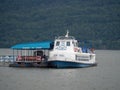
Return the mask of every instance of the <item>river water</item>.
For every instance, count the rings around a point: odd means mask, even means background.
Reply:
[[[87,68],[67,69],[60,69],[42,68],[26,68],[0,67],[0,90],[120,90],[120,50],[96,50],[96,58],[99,66]],[[4,54],[8,55],[12,54],[11,50],[7,49],[0,49],[0,55],[4,55]]]

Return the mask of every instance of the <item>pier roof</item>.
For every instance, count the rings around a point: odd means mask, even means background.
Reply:
[[[42,42],[38,42],[24,43],[15,45],[10,48],[14,49],[51,49],[52,43],[51,41],[44,41]]]

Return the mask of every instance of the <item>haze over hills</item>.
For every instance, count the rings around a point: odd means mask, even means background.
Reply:
[[[70,34],[70,35],[74,36],[80,41],[81,41],[80,45],[83,46],[83,45],[88,46],[94,47],[98,49],[120,49],[120,0],[0,0],[0,47],[3,48],[10,47],[15,44],[27,42],[34,42],[46,40],[54,40],[55,36],[61,35],[65,35],[67,29],[69,30]]]

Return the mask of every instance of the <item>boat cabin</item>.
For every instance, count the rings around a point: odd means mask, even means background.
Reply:
[[[80,48],[78,48],[78,43],[76,39],[72,36],[71,36],[65,35],[67,36],[60,36],[55,39],[54,48],[55,51],[66,51],[69,52],[67,51],[74,52],[81,52]]]

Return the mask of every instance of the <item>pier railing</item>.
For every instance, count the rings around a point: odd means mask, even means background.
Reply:
[[[8,66],[8,65],[16,60],[16,56],[10,55],[0,55],[0,66]]]

